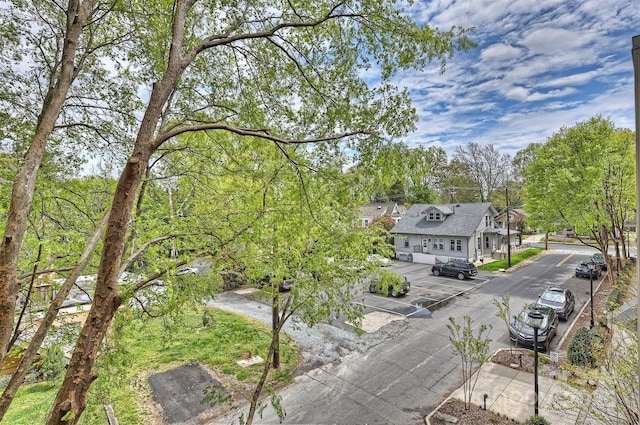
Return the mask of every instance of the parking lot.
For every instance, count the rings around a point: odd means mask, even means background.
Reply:
[[[431,265],[408,262],[395,261],[389,269],[396,272],[405,277],[411,284],[411,290],[407,295],[397,298],[376,294],[365,293],[364,303],[365,309],[365,316],[375,311],[404,316],[409,318],[430,317],[432,312],[446,305],[453,300],[489,280],[479,275],[472,279],[459,280],[455,278],[441,276],[437,277],[432,274]]]

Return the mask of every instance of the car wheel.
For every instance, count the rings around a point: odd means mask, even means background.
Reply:
[[[373,284],[369,286],[369,291],[370,293],[374,293],[378,292],[376,290],[375,284],[374,286]]]
[[[391,291],[391,295],[396,298],[400,297],[399,296],[399,292],[395,289],[392,288]]]
[[[433,273],[435,276],[439,276],[440,275],[440,271],[439,269],[435,269],[434,268]]]
[[[460,280],[464,280],[465,278],[465,274],[463,272],[459,272],[457,275],[457,278]]]

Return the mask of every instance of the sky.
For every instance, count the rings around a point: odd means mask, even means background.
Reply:
[[[634,72],[631,52],[633,36],[640,35],[640,1],[631,0],[417,0],[405,10],[419,23],[446,30],[453,26],[476,27],[470,38],[479,45],[470,51],[457,53],[447,61],[446,71],[441,76],[437,63],[422,72],[405,73],[398,76],[396,84],[408,88],[419,117],[417,130],[402,140],[411,147],[422,145],[443,147],[450,159],[458,146],[465,146],[471,142],[483,145],[491,144],[501,153],[514,154],[533,142],[541,143],[564,127],[571,127],[596,115],[610,119],[616,127],[635,130],[634,91]]]

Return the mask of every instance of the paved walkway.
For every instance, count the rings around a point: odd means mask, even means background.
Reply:
[[[534,384],[534,375],[502,365],[495,363],[489,362],[482,366],[479,376],[472,394],[471,403],[480,406],[484,406],[484,395],[487,394],[486,409],[523,423],[534,414],[535,399]],[[578,418],[578,413],[562,406],[568,406],[571,393],[564,389],[560,382],[544,376],[539,376],[538,386],[539,390],[539,415],[554,425],[574,425]],[[448,397],[464,401],[464,391],[461,386]],[[434,412],[427,418],[427,422]],[[476,374],[470,379],[475,379]]]
[[[487,407],[490,410],[523,422],[534,414],[535,395],[534,390],[534,375],[502,365],[494,363],[487,363],[481,368],[474,392],[475,401],[481,406],[484,394],[488,394]],[[569,424],[575,424],[577,417],[577,413],[566,410],[559,410],[560,406],[568,404],[561,400],[569,395],[559,382],[547,377],[538,376],[539,396],[539,414],[554,425]],[[454,397],[463,397],[462,387],[454,392]]]

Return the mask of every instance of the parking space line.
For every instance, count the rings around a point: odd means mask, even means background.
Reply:
[[[459,286],[451,284],[448,284],[436,282],[424,282],[429,285],[434,285],[443,286],[454,289],[455,290],[464,290],[468,288],[470,286]]]
[[[367,304],[363,302],[354,302],[354,304],[358,305],[362,305],[366,308],[371,308],[376,310],[381,311],[400,316],[404,316],[407,317],[405,315],[392,310],[372,305]],[[402,304],[411,306],[413,304],[402,303]]]
[[[447,291],[439,290],[431,288],[416,287],[412,287],[412,291],[418,289],[418,290],[422,290],[428,292],[432,292],[440,294],[455,294],[460,292],[461,291],[457,291],[451,290],[453,291]]]

